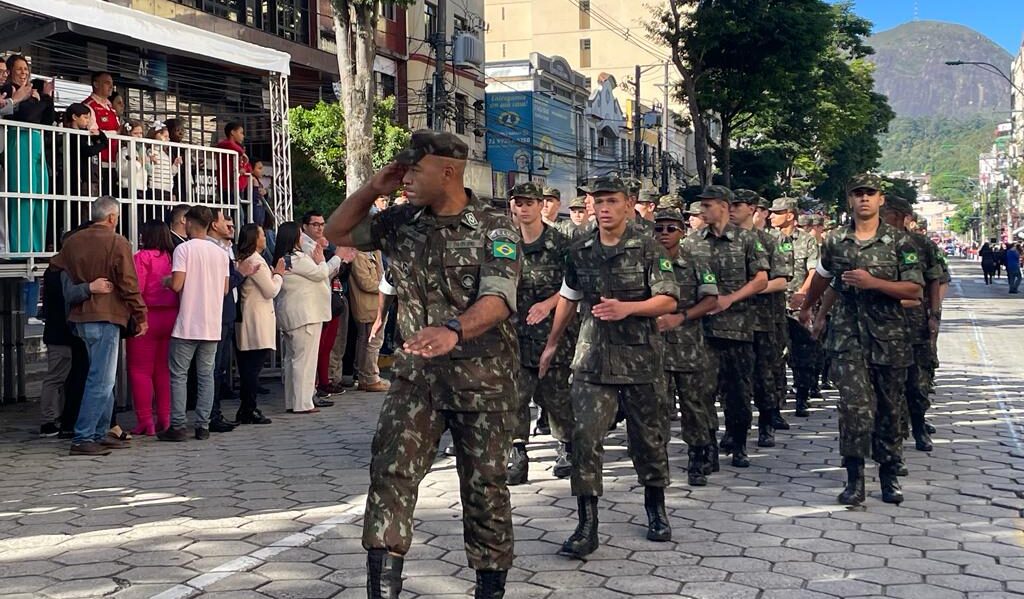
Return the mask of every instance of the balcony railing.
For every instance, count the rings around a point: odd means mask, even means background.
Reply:
[[[27,276],[39,268],[38,262],[55,254],[63,234],[90,221],[90,205],[98,195],[109,195],[121,201],[120,232],[136,245],[140,225],[151,219],[164,220],[172,207],[180,203],[220,208],[240,224],[251,219],[251,180],[245,175],[245,192],[241,190],[239,155],[231,150],[108,134],[105,145],[86,131],[0,120],[0,263],[0,276]]]

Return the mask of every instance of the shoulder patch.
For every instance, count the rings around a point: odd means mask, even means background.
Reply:
[[[666,257],[659,257],[659,270],[667,272],[672,272],[673,268],[671,260]]]
[[[902,262],[907,265],[916,264],[919,262],[918,254],[915,252],[902,252]]]
[[[701,280],[703,284],[717,284],[717,277],[713,272],[709,271],[705,271],[701,276]]]
[[[765,249],[763,245],[759,239],[755,241],[755,248],[759,251],[765,251]]]
[[[498,240],[502,240],[519,241],[519,234],[511,229],[503,228],[498,228],[489,231],[487,235],[489,239],[493,241]]]
[[[495,257],[513,260],[517,258],[517,245],[512,242],[495,240],[492,244],[492,255]]]
[[[779,250],[783,252],[789,252],[793,250],[793,246],[791,242],[786,241],[786,242],[781,243],[779,247]]]

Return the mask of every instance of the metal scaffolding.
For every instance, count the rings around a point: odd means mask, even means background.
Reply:
[[[273,174],[273,207],[277,223],[292,220],[293,206],[291,155],[290,136],[288,114],[289,107],[288,86],[288,76],[280,73],[271,73],[269,80]]]

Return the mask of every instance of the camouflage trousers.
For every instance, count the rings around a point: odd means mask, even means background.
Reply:
[[[363,525],[362,544],[365,549],[386,549],[394,554],[405,555],[409,550],[413,535],[413,514],[418,495],[418,487],[434,460],[440,439],[445,430],[451,431],[462,500],[465,550],[470,567],[479,570],[509,570],[513,561],[513,530],[509,493],[506,486],[506,463],[510,445],[510,426],[513,416],[506,412],[454,412],[433,409],[430,390],[403,379],[396,379],[382,407],[371,450],[370,483]]]
[[[911,416],[918,415],[924,416],[931,407],[930,394],[933,390],[933,380],[932,376],[934,371],[930,367],[933,360],[930,343],[913,345],[914,362],[907,368],[906,389],[906,400],[903,404],[901,431],[903,437],[907,438],[910,434],[910,422]]]
[[[867,364],[863,361],[847,360],[837,356],[832,359],[832,379],[839,391],[838,413],[839,419],[840,452],[843,457],[873,458],[879,464],[891,463],[902,455],[902,443],[899,438],[903,409],[906,368]]]
[[[681,437],[691,448],[712,444],[711,431],[717,428],[717,414],[715,410],[712,381],[707,371],[687,372],[666,371],[665,375],[668,398],[678,398],[680,420]],[[712,416],[709,416],[709,401]]]
[[[775,383],[778,346],[774,332],[754,331],[754,354],[753,393],[754,403],[760,414],[768,414],[776,408],[777,401]]]
[[[776,342],[774,376],[775,387],[774,392],[775,405],[778,410],[784,407],[788,390],[786,369],[790,343],[788,331],[788,327],[785,321],[777,323],[775,342]]]
[[[620,399],[626,414],[626,428],[629,453],[640,484],[645,486],[668,487],[670,480],[667,447],[670,432],[668,419],[662,398],[655,384],[616,385],[602,385],[574,379],[570,393],[575,421],[573,439],[571,488],[573,496],[601,496],[603,492],[603,472],[604,440],[614,419]]]
[[[570,369],[566,366],[552,367],[544,379],[538,379],[538,368],[521,367],[517,385],[518,391],[519,408],[516,415],[516,421],[513,431],[513,441],[524,442],[529,439],[531,419],[530,403],[532,399],[538,406],[546,411],[552,435],[557,441],[570,442],[573,429],[573,416],[570,398]]]
[[[721,394],[725,416],[725,428],[735,439],[746,439],[752,420],[751,404],[753,400],[754,391],[751,365],[755,363],[754,343],[716,338],[708,338],[710,371],[717,372],[717,388]]]
[[[787,324],[789,333],[789,353],[788,362],[793,372],[794,386],[798,389],[808,390],[814,386],[818,372],[817,366],[824,353],[819,342],[815,340],[807,329],[794,319],[789,319]]]

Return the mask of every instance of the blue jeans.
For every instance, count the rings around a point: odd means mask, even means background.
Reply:
[[[1010,291],[1017,294],[1021,281],[1021,270],[1019,269],[1012,270],[1008,268],[1007,271],[1007,277]]]
[[[34,279],[29,281],[24,281],[23,294],[23,307],[26,318],[33,318],[37,317],[39,310],[39,292],[40,286],[38,280]]]
[[[214,365],[218,341],[189,340],[172,337],[169,350],[169,363],[171,378],[171,427],[176,428],[184,427],[187,423],[186,413],[187,409],[187,381],[189,367],[194,355],[196,363],[197,401],[195,411],[195,427],[200,428],[208,428],[211,411],[214,399]]]
[[[110,416],[113,408],[114,398],[113,394],[118,364],[117,360],[120,343],[120,326],[105,322],[75,324],[77,334],[85,343],[89,358],[89,368],[78,418],[75,425],[73,443],[98,442],[103,439],[110,427]]]

